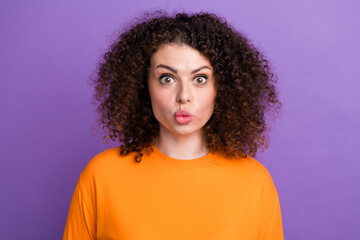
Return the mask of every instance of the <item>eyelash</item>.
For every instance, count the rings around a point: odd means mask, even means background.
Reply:
[[[167,77],[174,79],[174,77],[172,75],[168,74],[163,74],[159,77],[161,78],[159,79],[161,84],[164,84],[167,85],[171,83],[166,83],[162,80]]]
[[[194,80],[198,78],[202,78],[206,81],[203,83],[198,84],[200,85],[205,85],[207,82],[208,77],[206,75],[200,74],[202,75],[197,75]]]
[[[172,80],[176,79],[171,75],[169,74],[163,74],[161,75],[159,80],[161,84],[163,84],[167,85],[172,83],[166,83],[162,80],[167,77],[174,79]],[[206,81],[204,83],[196,84],[199,85],[205,85],[207,82],[208,77],[205,75],[201,74],[196,76],[195,76],[194,80],[198,78],[202,78]]]

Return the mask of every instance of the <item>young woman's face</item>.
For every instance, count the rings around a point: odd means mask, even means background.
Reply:
[[[213,112],[217,92],[216,90],[213,69],[208,59],[202,55],[195,49],[186,45],[180,45],[172,43],[163,46],[156,52],[152,55],[150,66],[148,81],[150,96],[154,115],[160,124],[160,131],[168,131],[178,135],[186,135],[198,133],[210,118]]]

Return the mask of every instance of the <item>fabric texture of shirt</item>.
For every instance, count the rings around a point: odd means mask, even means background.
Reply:
[[[119,148],[109,149],[99,154],[92,159],[81,173],[72,198],[64,233],[63,239],[112,239],[135,240],[176,240],[180,239],[193,240],[224,240],[283,239],[283,233],[280,206],[277,191],[270,175],[263,165],[250,157],[244,158],[236,157],[228,158],[220,154],[210,153],[200,158],[189,160],[179,160],[167,156],[153,146],[153,151],[143,155],[141,162],[135,162],[133,152],[126,156],[121,156]]]

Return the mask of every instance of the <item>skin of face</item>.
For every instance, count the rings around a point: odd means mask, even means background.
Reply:
[[[152,107],[153,112],[160,125],[160,137],[172,135],[176,137],[187,136],[191,136],[202,137],[201,129],[208,121],[213,113],[217,91],[215,85],[215,81],[213,73],[213,69],[208,59],[195,49],[189,46],[170,43],[162,46],[155,52],[151,58],[149,71],[148,84]],[[180,110],[184,110],[191,114],[191,121],[184,123],[179,123],[176,118],[176,113]]]

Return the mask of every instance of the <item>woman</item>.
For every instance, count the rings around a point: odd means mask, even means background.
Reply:
[[[73,195],[64,234],[64,239],[260,239],[283,239],[282,220],[277,192],[269,173],[262,165],[252,158],[258,149],[266,147],[265,134],[266,128],[265,113],[277,109],[279,104],[275,87],[275,79],[269,68],[268,63],[243,35],[235,31],[223,20],[212,14],[202,13],[193,15],[181,14],[171,17],[163,14],[143,21],[125,30],[104,57],[104,61],[99,66],[98,77],[95,81],[96,93],[102,123],[109,133],[108,137],[121,143],[120,147],[107,150],[94,157],[82,172]]]

